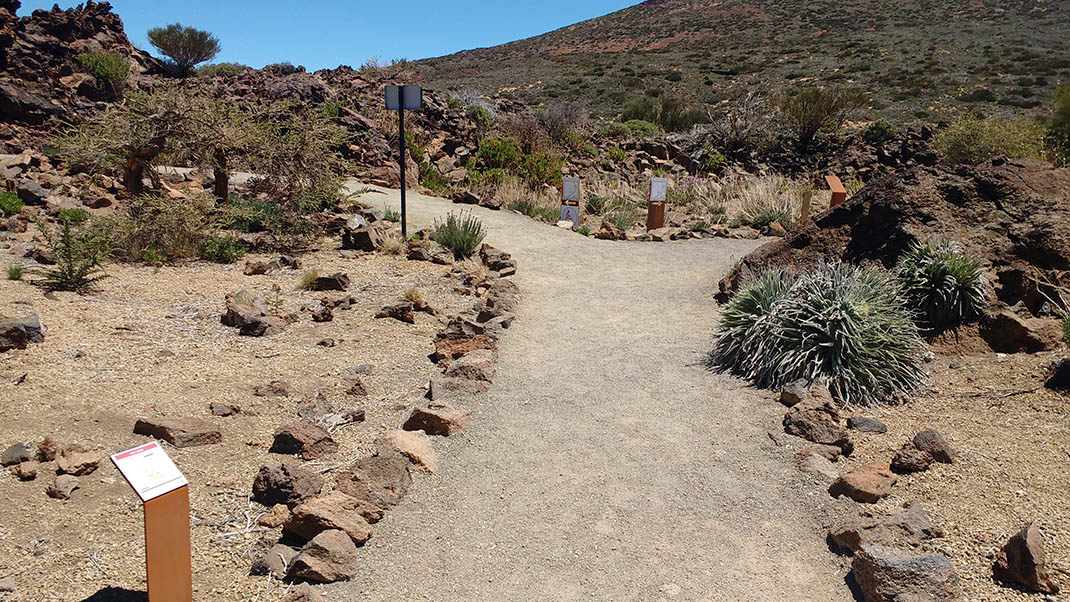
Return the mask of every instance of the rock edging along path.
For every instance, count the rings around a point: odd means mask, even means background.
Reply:
[[[778,406],[733,378],[709,373],[702,364],[715,330],[717,279],[757,241],[703,240],[650,244],[593,240],[507,212],[473,208],[489,229],[488,243],[509,250],[524,268],[513,279],[521,287],[522,308],[500,353],[496,383],[472,404],[473,417],[464,436],[442,441],[442,469],[379,524],[382,535],[360,549],[361,569],[352,581],[325,588],[330,600],[850,600],[841,569],[823,543],[824,534],[813,517],[823,497],[792,466],[790,451],[777,447],[766,433],[779,425]],[[410,232],[461,208],[451,202],[409,193]],[[396,191],[361,197],[382,207],[400,208]]]

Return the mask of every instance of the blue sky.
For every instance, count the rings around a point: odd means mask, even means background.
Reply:
[[[390,0],[374,1],[310,0],[111,0],[115,12],[123,19],[127,35],[136,46],[152,51],[144,33],[150,28],[175,22],[213,32],[221,40],[222,50],[215,62],[237,62],[259,68],[268,63],[288,61],[312,70],[347,64],[357,68],[369,57],[418,59],[443,55],[466,49],[491,46],[536,35],[627,7],[638,0],[520,0],[476,1]],[[35,9],[50,9],[56,0],[38,1],[24,0],[18,15],[27,15]],[[78,2],[59,2],[61,9],[76,6]]]

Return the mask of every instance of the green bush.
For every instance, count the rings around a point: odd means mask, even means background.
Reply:
[[[209,78],[214,77],[230,77],[239,75],[251,68],[242,64],[229,62],[205,65],[196,69],[196,76]]]
[[[851,113],[865,105],[865,98],[859,91],[851,89],[831,89],[808,87],[798,87],[775,98],[775,105],[782,120],[797,142],[802,147],[807,147],[821,131],[838,129]]]
[[[109,236],[109,242],[119,258],[135,262],[144,261],[147,251],[173,260],[198,256],[198,246],[208,226],[208,213],[214,200],[206,195],[192,199],[173,199],[160,195],[147,194],[131,200],[124,214],[116,216],[104,223]]]
[[[476,154],[477,160],[482,161],[489,169],[501,169],[509,171],[515,170],[520,166],[523,159],[523,153],[518,142],[510,138],[486,138],[480,142]]]
[[[598,216],[602,215],[606,208],[606,199],[601,197],[591,197],[586,200],[584,211],[589,214]]]
[[[38,225],[49,249],[49,255],[55,263],[52,267],[32,271],[40,278],[33,283],[51,291],[72,291],[82,293],[91,290],[96,283],[106,277],[100,265],[107,255],[107,241],[103,231],[84,224],[77,224],[67,220],[59,220],[58,225],[54,228],[39,220]]]
[[[868,143],[874,145],[879,145],[893,138],[896,134],[896,128],[889,121],[881,119],[870,124],[861,132],[862,138]]]
[[[790,199],[782,198],[770,201],[762,200],[751,200],[743,202],[739,210],[738,221],[743,224],[749,225],[759,230],[768,226],[774,222],[778,222],[783,226],[787,226],[794,222],[794,211]]]
[[[1070,346],[1070,316],[1068,316],[1063,319],[1062,330],[1063,328],[1064,341],[1066,345]]]
[[[176,68],[178,75],[185,76],[190,74],[195,65],[210,60],[216,56],[220,50],[220,44],[218,38],[208,32],[189,27],[183,27],[179,22],[162,27],[150,29],[147,34],[150,43],[162,54],[170,59]]]
[[[253,198],[246,199],[236,194],[231,194],[226,202],[216,208],[216,214],[222,227],[238,230],[242,232],[252,233],[277,229],[283,221],[283,211],[280,205],[272,201]]]
[[[619,147],[613,147],[607,150],[609,159],[618,164],[622,163],[627,159],[627,154],[625,150]]]
[[[22,266],[15,264],[11,264],[6,267],[5,271],[7,279],[15,281],[20,280],[23,276],[25,272],[24,268]]]
[[[198,255],[203,259],[219,263],[232,263],[244,256],[245,252],[240,246],[240,242],[235,236],[228,234],[210,234],[201,238],[197,245]]]
[[[907,304],[917,312],[919,324],[924,328],[932,330],[943,330],[979,318],[988,297],[989,285],[984,275],[979,261],[966,255],[956,242],[931,242],[913,244],[898,262],[897,273]]]
[[[77,225],[85,223],[90,219],[90,214],[85,209],[79,208],[66,208],[60,210],[57,217],[58,221],[67,221],[73,224]]]
[[[723,314],[720,332],[711,359],[714,365],[752,380],[759,387],[776,388],[795,381],[824,382],[840,402],[861,404],[892,403],[922,390],[928,383],[921,355],[925,348],[895,279],[884,271],[838,264],[822,264],[793,280],[783,272],[769,272],[748,285],[730,301]]]
[[[106,83],[115,98],[120,98],[125,88],[130,68],[130,64],[120,56],[115,54],[92,52],[77,55],[76,59],[83,68],[97,79]]]
[[[451,212],[447,217],[445,222],[435,221],[432,239],[451,250],[457,260],[470,258],[476,251],[485,238],[486,230],[481,220],[477,218],[470,212],[461,212],[456,214]]]
[[[666,131],[677,132],[689,129],[694,125],[708,122],[710,117],[701,109],[689,106],[686,102],[678,98],[666,97],[660,99],[644,96],[635,99],[625,105],[621,118],[627,127],[629,121],[639,121],[656,124]]]
[[[1054,99],[1054,111],[1049,128],[1048,138],[1051,146],[1054,163],[1058,166],[1070,166],[1070,84],[1062,84],[1057,87]]]
[[[489,110],[484,107],[476,105],[468,106],[467,114],[476,124],[480,129],[485,130],[490,129],[494,124],[494,116]]]
[[[704,164],[705,171],[712,173],[720,173],[723,169],[727,161],[726,157],[723,153],[717,152],[708,152]]]
[[[8,192],[0,192],[0,212],[4,216],[12,216],[18,214],[24,206],[23,201],[18,197],[16,193]]]
[[[982,119],[974,116],[966,116],[952,122],[949,126],[938,133],[934,141],[936,147],[950,163],[957,164],[975,165],[999,155],[1005,155],[1012,158],[1038,157],[1043,147],[1043,130],[1026,118],[1011,118],[991,117]]]
[[[385,209],[383,219],[387,221],[396,223],[401,221],[401,213],[398,211],[388,207]]]
[[[604,216],[606,220],[622,231],[626,231],[634,227],[640,218],[640,214],[638,210],[631,208],[620,208],[609,212]]]
[[[518,175],[527,182],[532,189],[547,185],[556,185],[562,182],[562,159],[547,153],[536,152],[525,156],[523,162],[518,171]]]
[[[653,123],[642,120],[631,120],[624,122],[614,122],[602,127],[599,131],[600,135],[616,139],[625,139],[650,137],[659,135],[661,131],[659,127]]]
[[[576,231],[580,234],[586,237],[588,237],[591,235],[591,231],[589,227],[585,226],[582,226]]]

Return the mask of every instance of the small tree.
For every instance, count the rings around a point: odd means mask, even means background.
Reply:
[[[838,129],[852,112],[864,106],[866,102],[864,95],[856,89],[834,89],[797,87],[796,89],[780,94],[776,99],[776,107],[787,128],[793,135],[801,148],[807,148],[823,129]]]
[[[179,23],[174,23],[161,28],[153,28],[146,33],[151,44],[162,54],[171,59],[179,74],[183,77],[190,75],[195,65],[213,59],[221,49],[219,40],[209,32],[183,26]]]

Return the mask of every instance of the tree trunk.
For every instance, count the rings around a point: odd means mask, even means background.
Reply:
[[[229,194],[229,173],[227,169],[227,159],[224,153],[217,151],[215,154],[214,179],[214,193],[217,198],[223,201],[227,201]]]
[[[143,172],[143,165],[139,159],[135,157],[129,157],[124,168],[124,185],[128,192],[133,196],[138,196],[144,193]]]

